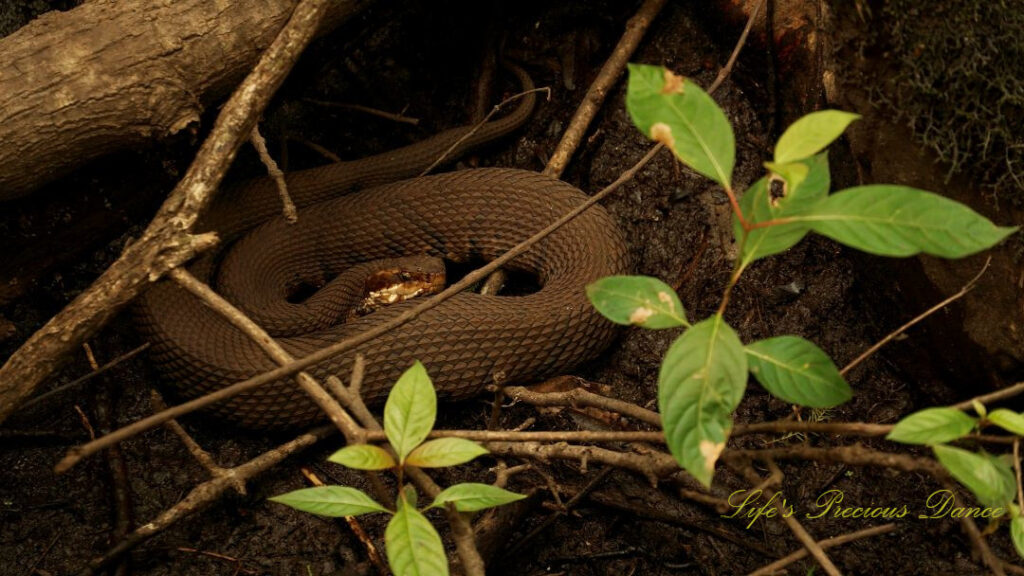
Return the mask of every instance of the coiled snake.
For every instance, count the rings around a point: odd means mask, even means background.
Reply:
[[[286,301],[297,281],[317,278],[327,281],[355,263],[410,254],[427,254],[453,261],[492,260],[587,199],[581,191],[561,181],[532,172],[510,169],[474,169],[379,184],[416,175],[470,130],[459,127],[387,154],[289,174],[289,191],[300,209],[298,223],[288,225],[279,214],[279,201],[273,183],[264,178],[226,191],[219,196],[196,230],[217,230],[226,241],[264,221],[221,255],[205,257],[189,267],[195,276],[210,282],[245,312],[260,313],[246,305],[246,293],[277,294],[277,308],[302,310],[307,304]],[[535,275],[541,288],[523,296],[492,296],[462,292],[401,327],[308,370],[314,377],[348,376],[356,351],[367,357],[362,393],[367,403],[380,403],[397,377],[417,359],[424,363],[441,397],[456,399],[473,396],[501,373],[509,381],[526,382],[563,371],[603,351],[615,333],[587,302],[583,286],[603,276],[627,271],[628,259],[620,230],[600,206],[595,206],[514,260],[507,268]],[[169,281],[160,281],[145,292],[134,309],[138,327],[153,344],[153,360],[169,382],[186,398],[201,395],[277,367],[255,343],[186,291]],[[291,379],[283,379],[235,397],[213,408],[215,414],[250,428],[277,428],[301,426],[323,418],[319,409]],[[318,318],[322,326],[305,333],[278,337],[278,342],[292,355],[299,358],[400,313],[416,302],[404,302],[347,323],[330,325],[332,318]],[[456,147],[455,154],[503,135],[520,126],[533,110],[533,96],[526,97],[513,113],[487,124]],[[518,72],[526,88],[533,87],[525,73]]]

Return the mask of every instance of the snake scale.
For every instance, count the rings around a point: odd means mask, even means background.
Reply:
[[[288,174],[288,188],[299,210],[299,222],[288,225],[280,215],[280,200],[270,179],[260,179],[223,191],[197,226],[197,231],[216,230],[221,236],[227,252],[206,256],[189,266],[194,275],[208,282],[244,311],[259,315],[247,301],[247,292],[277,295],[277,307],[300,309],[307,304],[286,301],[298,278],[321,278],[325,282],[353,265],[372,260],[426,254],[457,262],[492,260],[584,201],[587,196],[567,183],[532,172],[512,169],[473,169],[413,178],[471,130],[464,127],[444,131],[422,142],[373,157]],[[510,382],[527,382],[561,372],[600,353],[614,337],[614,328],[588,305],[584,285],[601,277],[625,272],[630,265],[621,232],[601,206],[595,206],[515,259],[507,268],[535,276],[541,289],[522,296],[494,296],[463,292],[402,326],[347,353],[331,358],[308,370],[315,377],[348,376],[356,351],[366,356],[366,369],[362,391],[367,404],[382,403],[397,377],[417,359],[424,363],[441,398],[458,399],[476,395],[500,373]],[[136,325],[152,343],[152,359],[165,378],[185,398],[201,395],[277,367],[255,343],[181,287],[162,280],[146,291],[135,306]],[[253,429],[280,429],[305,425],[323,419],[322,413],[291,379],[282,379],[212,407],[215,415]],[[417,303],[413,301],[396,304],[349,322],[323,326],[302,334],[273,335],[293,357],[302,357],[383,321]],[[531,94],[508,116],[489,122],[455,147],[454,155],[507,134],[525,122],[535,103]],[[515,69],[526,89],[533,85],[526,73]]]

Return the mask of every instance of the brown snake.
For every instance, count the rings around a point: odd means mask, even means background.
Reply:
[[[267,178],[248,183],[220,195],[196,230],[217,230],[226,242],[264,221],[220,255],[205,257],[189,268],[200,280],[209,281],[242,310],[259,317],[261,302],[277,297],[273,308],[307,313],[316,296],[299,305],[286,300],[298,282],[324,284],[347,268],[371,260],[426,254],[458,262],[494,259],[584,201],[587,196],[567,183],[531,172],[511,169],[476,169],[383,183],[417,175],[470,130],[465,127],[445,131],[423,142],[374,157],[291,173],[287,178],[289,190],[299,210],[299,222],[288,225],[279,214],[280,204],[274,184]],[[594,206],[513,261],[507,268],[535,275],[541,288],[524,296],[490,296],[466,292],[457,295],[397,329],[308,370],[315,377],[348,377],[356,351],[367,357],[362,393],[367,403],[381,403],[397,377],[417,359],[424,363],[441,397],[457,399],[476,395],[500,373],[508,382],[526,382],[561,372],[596,355],[610,343],[615,331],[587,302],[584,285],[606,275],[624,273],[630,266],[620,229],[600,206]],[[138,327],[153,344],[152,357],[169,382],[186,398],[201,395],[277,367],[254,342],[186,291],[167,280],[150,287],[134,309]],[[282,379],[231,399],[211,409],[218,415],[251,428],[280,428],[304,425],[323,418],[321,411],[291,379]],[[321,326],[304,333],[275,337],[293,357],[305,356],[398,314],[416,302],[404,302],[344,324],[330,325],[338,311],[329,308],[312,312]],[[520,126],[531,113],[535,100],[531,94],[510,114],[483,127],[456,147],[455,154],[503,135]],[[527,90],[533,86],[525,72],[517,71]]]

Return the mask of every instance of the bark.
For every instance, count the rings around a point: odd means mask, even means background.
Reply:
[[[247,140],[257,119],[317,30],[322,29],[327,6],[349,10],[361,4],[358,0],[301,0],[284,26],[247,76],[224,105],[215,124],[186,174],[169,196],[141,237],[126,248],[122,254],[94,283],[24,343],[0,368],[0,423],[15,410],[18,404],[74,350],[99,329],[117,312],[147,286],[216,242],[215,234],[191,235],[190,230],[216,191],[240,145]]]
[[[204,107],[226,95],[248,72],[283,27],[297,4],[297,0],[234,0],[226,3],[203,0],[92,0],[70,11],[47,13],[0,41],[0,201],[24,196],[53,179],[104,154],[167,136],[196,124]],[[365,2],[335,2],[321,30],[327,29],[361,8]]]

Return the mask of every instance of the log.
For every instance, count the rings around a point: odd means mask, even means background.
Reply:
[[[257,120],[303,50],[322,26],[328,7],[350,7],[361,4],[360,0],[301,0],[271,44],[222,108],[214,125],[189,168],[139,239],[125,248],[120,257],[91,285],[24,343],[0,368],[0,424],[13,412],[24,398],[64,360],[148,285],[217,242],[216,233],[193,235],[190,231],[218,188],[239,147],[248,139]]]
[[[197,123],[204,108],[227,95],[250,70],[287,21],[298,0],[233,0],[225,3],[206,0],[91,0],[67,12],[48,12],[0,41],[0,201],[18,198],[102,155],[172,135]],[[320,31],[328,30],[369,3],[365,2],[334,2]]]

